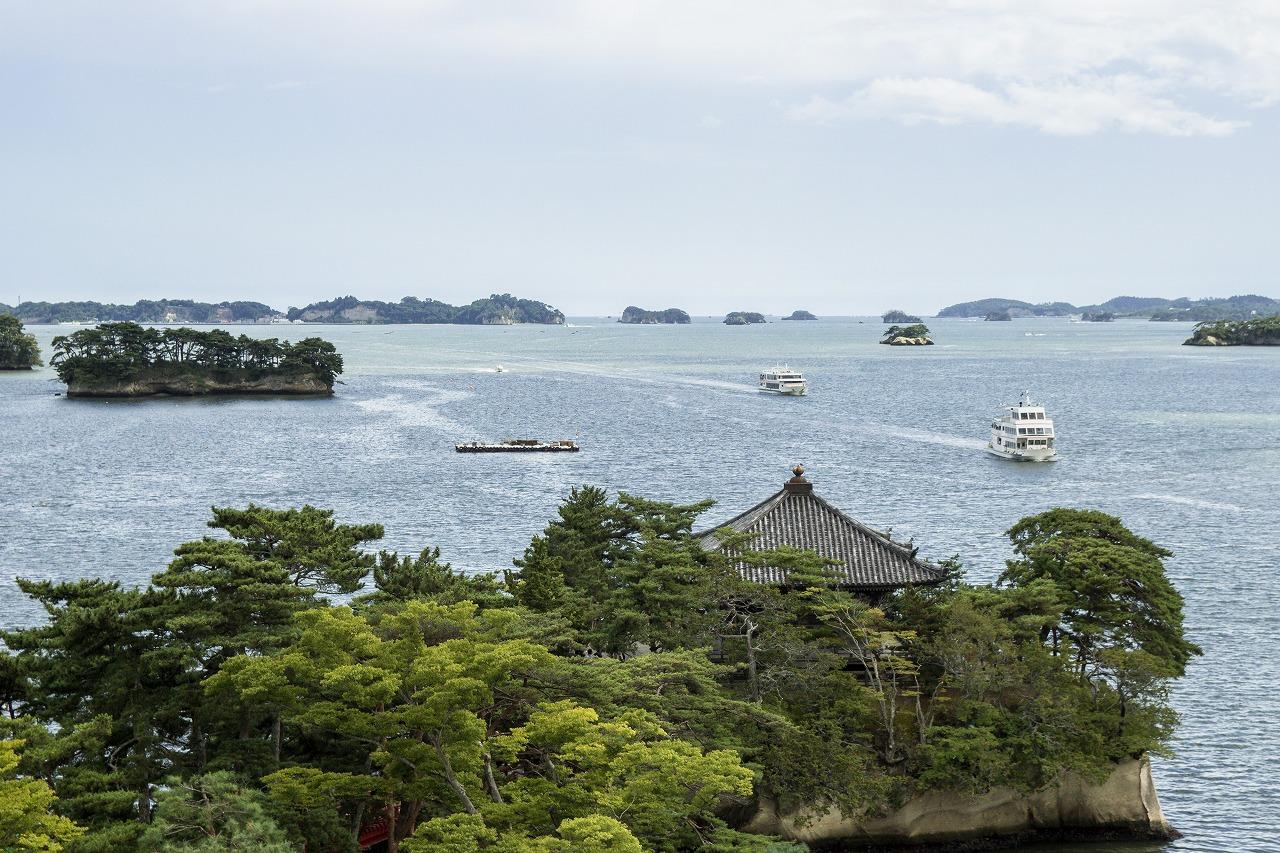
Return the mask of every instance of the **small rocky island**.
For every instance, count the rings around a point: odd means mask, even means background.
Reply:
[[[691,322],[689,314],[681,309],[671,308],[663,310],[647,310],[634,306],[627,306],[617,322],[627,324],[688,324]]]
[[[884,332],[880,343],[892,346],[918,346],[933,345],[934,343],[930,337],[930,330],[923,323],[906,326],[892,326]]]
[[[761,313],[755,312],[750,312],[736,311],[728,313],[723,321],[724,325],[739,326],[754,324],[762,324],[768,322]]]
[[[0,370],[29,370],[42,364],[38,345],[33,335],[25,332],[22,322],[15,316],[3,313],[0,317]]]
[[[68,388],[67,397],[117,397],[231,395],[332,395],[336,375],[342,372],[344,362],[331,343],[315,337],[293,343],[231,335],[223,329],[204,331],[184,327],[155,329],[128,322],[108,323],[53,339],[54,352],[50,362]]]
[[[901,323],[909,324],[920,323],[922,319],[918,316],[912,315],[898,309],[894,309],[887,312],[882,315],[882,321],[886,323],[892,323],[896,324]]]
[[[984,317],[984,321],[1012,321],[1012,316],[1008,310],[988,312]]]
[[[1080,319],[1084,322],[1113,322],[1115,318],[1115,314],[1111,312],[1103,311],[1097,312],[1085,312]]]
[[[815,321],[819,318],[807,310],[797,310],[785,317],[781,318],[782,320],[797,321]]]
[[[1260,317],[1242,321],[1201,322],[1195,327],[1192,337],[1184,341],[1184,345],[1201,346],[1280,346],[1280,315],[1266,317]]]

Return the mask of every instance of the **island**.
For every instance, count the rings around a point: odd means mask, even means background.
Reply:
[[[753,324],[762,324],[767,322],[763,314],[756,312],[735,311],[728,313],[722,323],[733,326],[739,326]]]
[[[617,322],[625,324],[689,324],[691,320],[689,315],[681,309],[671,308],[663,310],[647,310],[634,306],[627,306]]]
[[[531,324],[564,325],[564,314],[546,303],[515,297],[509,294],[494,294],[486,299],[477,300],[465,306],[454,306],[438,300],[405,297],[397,303],[357,299],[351,296],[289,309],[286,315],[288,320],[316,323],[355,324],[433,324],[500,325]]]
[[[1184,345],[1201,346],[1280,346],[1280,315],[1238,321],[1201,322],[1195,327],[1192,337],[1184,341]]]
[[[1000,311],[994,311],[990,312],[983,317],[984,321],[1012,321],[1012,316],[1008,310],[1004,310]]]
[[[227,301],[211,303],[182,299],[161,299],[157,300],[141,300],[131,305],[85,301],[61,302],[24,302],[12,307],[0,305],[0,313],[12,313],[28,324],[89,323],[128,321],[148,324],[171,323],[220,324],[270,323],[281,319],[284,315],[264,303],[248,301]]]
[[[798,309],[791,314],[780,319],[786,321],[815,321],[819,318],[807,310],[800,310]]]
[[[54,338],[50,362],[67,386],[67,397],[114,397],[236,395],[332,395],[336,375],[342,372],[344,362],[331,343],[312,337],[294,343],[232,335],[221,329],[202,331],[190,328],[149,328],[130,322],[107,323]]]
[[[1114,313],[1107,311],[1097,311],[1093,312],[1085,312],[1081,317],[1082,322],[1093,322],[1098,323],[1114,321],[1115,317]]]
[[[921,318],[907,313],[898,309],[894,309],[887,312],[882,315],[882,321],[886,323],[901,323],[912,324],[921,322]]]
[[[879,343],[894,346],[911,346],[934,345],[933,341],[929,336],[931,331],[923,324],[914,324],[905,327],[894,325],[885,331]]]
[[[128,321],[143,324],[258,324],[277,323],[380,324],[431,324],[512,325],[521,323],[563,325],[566,320],[562,312],[543,302],[515,297],[510,294],[494,294],[461,307],[436,300],[406,296],[398,302],[363,300],[348,296],[291,308],[285,313],[259,302],[229,301],[210,303],[176,299],[142,300],[132,305],[92,302],[24,302],[13,308],[0,303],[0,313],[10,313],[28,323],[45,324],[68,323],[91,324]]]
[[[0,314],[0,370],[12,371],[19,370],[30,370],[42,364],[38,345],[34,336],[25,332],[23,324],[17,317],[10,314]]]
[[[1014,299],[992,298],[950,305],[940,310],[937,316],[945,318],[970,318],[985,317],[990,313],[1007,312],[1013,317],[1066,317],[1087,314],[1111,314],[1117,318],[1135,318],[1164,321],[1246,320],[1252,317],[1280,313],[1280,300],[1249,294],[1228,297],[1198,299],[1119,296],[1100,304],[1076,306],[1067,302],[1050,302],[1034,304]]]
[[[314,507],[214,506],[207,536],[176,545],[174,559],[139,590],[94,577],[92,559],[80,564],[88,578],[18,578],[17,586],[46,617],[4,632],[5,730],[24,737],[3,740],[4,791],[21,759],[32,762],[22,797],[6,800],[6,828],[30,814],[44,839],[77,840],[74,850],[355,851],[356,845],[408,851],[756,851],[911,849],[989,850],[1032,841],[1169,838],[1147,755],[1168,753],[1177,733],[1169,691],[1200,651],[1184,628],[1184,602],[1164,566],[1170,552],[1098,510],[1059,508],[1022,518],[1009,528],[997,584],[967,581],[958,559],[935,562],[819,496],[801,467],[775,491],[704,521],[712,500],[678,504],[587,486],[572,489],[519,555],[493,554],[492,563],[515,563],[503,576],[454,569],[435,547],[375,552],[384,525]]]

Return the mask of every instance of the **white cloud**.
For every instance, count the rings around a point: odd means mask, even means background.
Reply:
[[[1222,135],[1242,126],[1248,111],[1280,104],[1280,3],[1272,0],[917,0],[532,0],[235,0],[213,5],[186,0],[160,5],[144,0],[119,0],[107,7],[84,3],[79,15],[68,15],[61,4],[0,7],[0,53],[54,52],[71,62],[97,61],[212,66],[269,61],[296,73],[353,67],[466,74],[523,73],[530,67],[586,74],[762,89],[792,105],[795,118],[829,121],[855,118],[942,122],[981,121],[1038,128],[1049,133],[1090,133],[1108,129],[1178,135]]]
[[[719,116],[708,114],[701,117],[698,122],[698,127],[706,129],[716,129],[722,127],[725,122]]]
[[[1181,107],[1160,92],[1160,85],[1131,74],[1056,82],[1014,82],[994,90],[948,78],[878,78],[846,98],[835,100],[816,95],[787,111],[797,120],[830,123],[845,119],[892,119],[907,124],[926,123],[952,124],[966,122],[1025,126],[1056,135],[1085,135],[1113,129],[1131,133],[1152,133],[1173,136],[1225,136],[1248,124],[1244,121],[1215,119]]]

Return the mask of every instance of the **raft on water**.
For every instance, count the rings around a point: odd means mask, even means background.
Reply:
[[[574,441],[564,440],[548,442],[530,439],[512,439],[506,441],[494,443],[484,443],[476,442],[455,444],[455,450],[460,453],[528,452],[579,452],[580,448]]]

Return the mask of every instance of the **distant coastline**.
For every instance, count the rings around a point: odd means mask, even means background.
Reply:
[[[1255,316],[1280,315],[1280,300],[1252,294],[1219,298],[1206,298],[1193,300],[1188,298],[1169,299],[1152,297],[1119,296],[1100,304],[1077,306],[1067,302],[1030,303],[1016,299],[992,298],[954,304],[941,309],[936,315],[940,318],[983,318],[1006,313],[1013,319],[1024,317],[1063,317],[1081,315],[1096,322],[1099,317],[1142,319],[1157,321],[1196,321],[1245,320]]]
[[[405,297],[397,303],[360,299],[348,296],[281,311],[263,303],[242,301],[212,303],[178,299],[141,300],[131,305],[94,302],[23,302],[16,306],[0,305],[0,314],[10,314],[29,324],[95,324],[107,322],[132,322],[144,324],[266,324],[283,323],[512,325],[524,323],[562,325],[566,322],[562,312],[546,303],[515,297],[509,294],[494,294],[463,306],[456,306],[436,300]]]

